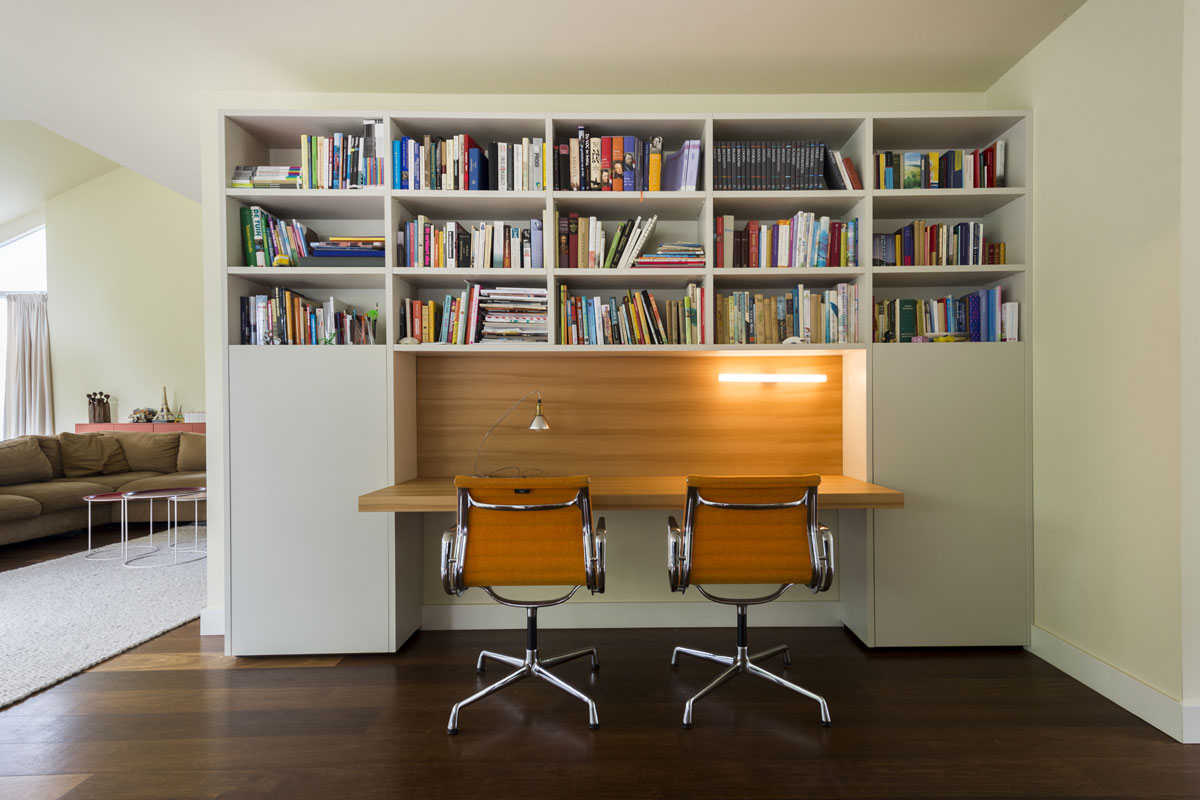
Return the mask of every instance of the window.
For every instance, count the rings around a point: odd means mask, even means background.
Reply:
[[[0,244],[0,301],[4,294],[11,292],[46,292],[47,286],[45,227],[41,226],[8,241]],[[4,385],[6,367],[7,341],[0,345],[0,419],[3,419]],[[7,302],[0,302],[0,342],[7,334]]]

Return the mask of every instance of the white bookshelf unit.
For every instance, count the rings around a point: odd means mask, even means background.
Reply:
[[[842,461],[845,474],[905,491],[905,510],[839,514],[840,618],[869,646],[1022,645],[1029,639],[1031,527],[1029,337],[1032,330],[1028,112],[595,114],[273,111],[218,111],[219,174],[209,175],[213,231],[206,267],[219,272],[208,346],[222,351],[221,407],[214,445],[222,466],[214,485],[226,549],[226,650],[237,655],[395,650],[420,624],[421,571],[421,521],[356,512],[358,494],[418,476],[415,451],[418,360],[518,353],[573,358],[671,354],[684,358],[745,353],[780,357],[841,356],[843,367]],[[663,136],[667,152],[689,139],[700,139],[703,163],[695,192],[557,191],[552,178],[543,191],[400,190],[392,188],[391,139],[468,133],[479,143],[541,138],[553,144],[572,136],[580,124],[596,135]],[[781,293],[797,285],[827,289],[840,282],[857,285],[859,341],[837,344],[714,345],[714,296],[737,291]],[[404,299],[436,300],[469,284],[545,288],[550,300],[547,344],[402,344],[398,312]],[[557,315],[560,286],[585,296],[649,289],[661,298],[678,299],[689,283],[704,289],[703,345],[561,345]],[[859,267],[727,269],[715,264],[714,217],[776,221],[802,210],[858,223]],[[958,295],[995,286],[1020,306],[1020,342],[872,343],[873,299]],[[396,231],[420,215],[439,223],[543,220],[543,270],[399,267]],[[366,119],[382,119],[389,138],[383,187],[338,190],[228,189],[235,165],[298,165],[300,135],[359,131]],[[714,143],[731,140],[817,140],[853,159],[864,189],[798,191],[714,191]],[[318,301],[333,297],[356,309],[378,309],[377,344],[272,348],[240,344],[239,298],[276,287],[293,288]],[[659,225],[644,252],[663,242],[687,240],[705,244],[705,266],[686,269],[579,269],[557,265],[557,213],[600,217],[610,237],[618,221],[658,213]],[[322,235],[384,235],[383,267],[251,267],[245,261],[239,213],[257,205],[278,217],[299,219]],[[872,189],[874,152],[982,148],[999,139],[1006,141],[1006,186],[987,189]],[[872,265],[872,236],[918,220],[982,222],[985,237],[1007,243],[1007,265],[892,267]]]

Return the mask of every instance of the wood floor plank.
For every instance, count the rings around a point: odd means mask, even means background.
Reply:
[[[58,800],[91,776],[83,774],[81,775],[35,775],[0,777],[0,798],[7,800]]]
[[[282,656],[276,657],[236,658],[213,652],[189,653],[167,652],[163,653],[147,652],[129,652],[110,659],[94,668],[95,672],[124,671],[140,672],[173,670],[254,669],[270,669],[308,667],[333,667],[340,662],[342,656]]]

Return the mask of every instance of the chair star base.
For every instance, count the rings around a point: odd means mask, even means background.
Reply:
[[[481,651],[477,663],[477,674],[485,672],[485,661],[489,659],[517,667],[515,671],[453,706],[447,728],[447,734],[452,735],[458,734],[458,717],[461,709],[527,677],[538,677],[570,695],[586,703],[588,707],[589,728],[594,730],[599,728],[598,715],[594,701],[550,672],[549,668],[586,656],[590,656],[592,671],[598,671],[599,667],[596,648],[590,647],[542,659],[536,649],[526,650],[524,660],[489,651]]]

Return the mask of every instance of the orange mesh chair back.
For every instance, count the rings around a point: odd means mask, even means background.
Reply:
[[[458,490],[460,551],[455,586],[457,593],[470,587],[570,585],[600,590],[602,575],[596,561],[587,477],[545,478],[480,478],[460,476],[454,480]]]

